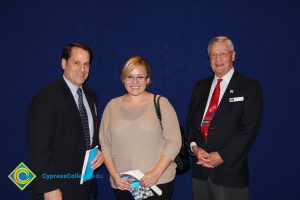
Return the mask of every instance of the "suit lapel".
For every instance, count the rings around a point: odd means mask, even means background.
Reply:
[[[195,115],[198,117],[197,124],[198,122],[197,127],[201,127],[202,117],[203,119],[204,113],[208,99],[210,91],[211,86],[213,81],[213,76],[212,76],[204,82],[202,86],[197,89],[201,90],[203,90],[197,93],[202,95],[200,96],[197,102],[198,103],[197,107],[196,107],[199,112]]]
[[[81,122],[81,117],[76,103],[72,93],[65,81],[62,78],[60,82],[61,83],[61,87],[63,92],[63,94],[66,100],[65,102],[65,106],[70,112],[78,122],[78,123],[75,124],[80,124],[82,129],[83,129]]]

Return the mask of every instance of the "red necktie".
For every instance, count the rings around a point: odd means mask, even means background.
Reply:
[[[209,106],[206,113],[202,123],[201,126],[201,131],[203,135],[205,141],[207,140],[207,136],[209,127],[215,113],[217,109],[220,95],[220,84],[223,79],[218,79],[217,85],[216,86],[214,90],[210,101]]]

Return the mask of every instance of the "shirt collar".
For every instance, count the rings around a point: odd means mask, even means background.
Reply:
[[[229,82],[231,79],[233,75],[235,70],[234,71],[234,67],[232,67],[228,73],[222,77],[223,81],[221,83],[223,82],[224,84],[224,82],[229,83]],[[217,82],[218,79],[221,79],[219,78],[215,75],[214,78],[214,82]]]
[[[74,97],[74,95],[78,95],[77,94],[78,87],[76,86],[72,83],[63,75],[63,78],[70,89]],[[82,90],[82,85],[80,87]]]

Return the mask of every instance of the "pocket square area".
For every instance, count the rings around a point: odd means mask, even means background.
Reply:
[[[244,97],[243,96],[241,97],[235,97],[229,98],[229,102],[235,102],[244,101]]]

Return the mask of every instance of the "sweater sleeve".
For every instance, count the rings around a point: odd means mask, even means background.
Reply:
[[[178,119],[176,113],[174,109],[168,100],[164,97],[163,96],[160,100],[160,105],[162,121],[163,131],[163,136],[165,141],[165,145],[162,154],[168,157],[173,161],[179,152],[181,147],[181,136],[179,124]]]
[[[110,157],[111,157],[111,134],[109,130],[109,126],[111,106],[111,101],[110,101],[105,108],[104,112],[103,113],[100,125],[99,132],[99,138],[102,150],[105,158]]]

